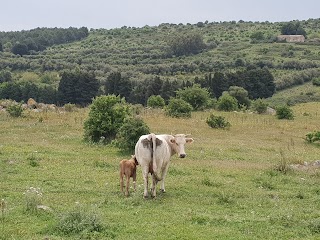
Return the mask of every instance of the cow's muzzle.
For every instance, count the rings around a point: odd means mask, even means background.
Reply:
[[[181,158],[185,158],[186,156],[186,154],[180,154],[179,157]]]

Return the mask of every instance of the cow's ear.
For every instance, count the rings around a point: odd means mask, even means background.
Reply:
[[[192,143],[194,141],[193,138],[186,138],[186,143]]]

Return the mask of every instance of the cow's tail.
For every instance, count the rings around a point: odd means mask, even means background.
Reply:
[[[153,133],[151,133],[152,143],[153,148],[152,151],[153,155],[152,153],[153,169],[153,173],[155,177],[158,180],[156,181],[160,181],[163,179],[159,176],[158,172],[156,158],[156,135]]]

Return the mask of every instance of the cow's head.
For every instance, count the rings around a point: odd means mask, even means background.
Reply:
[[[177,134],[172,136],[174,137],[170,139],[170,141],[172,145],[173,150],[177,153],[180,158],[184,158],[186,155],[184,145],[187,143],[192,143],[194,140],[192,138],[188,138],[187,135],[183,134]]]

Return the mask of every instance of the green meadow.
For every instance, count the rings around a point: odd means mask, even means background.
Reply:
[[[295,116],[294,120],[279,120],[273,115],[261,115],[244,112],[214,112],[216,111],[193,112],[190,119],[169,118],[159,110],[146,110],[140,115],[153,133],[180,133],[191,134],[195,142],[186,146],[187,157],[183,160],[173,155],[166,182],[166,193],[158,193],[156,199],[143,199],[143,184],[141,168],[137,169],[137,192],[131,190],[128,199],[120,192],[119,179],[119,163],[122,159],[129,158],[131,153],[124,153],[115,147],[98,144],[89,144],[83,141],[83,125],[88,113],[88,108],[78,109],[72,112],[24,112],[24,117],[12,118],[4,112],[0,112],[0,198],[1,202],[0,229],[0,239],[155,239],[320,239],[320,168],[311,164],[320,159],[320,145],[316,143],[311,144],[306,142],[305,135],[319,129],[320,115],[320,102],[299,104],[292,107]],[[230,130],[212,129],[206,123],[206,118],[212,113],[225,117],[231,124]]]

